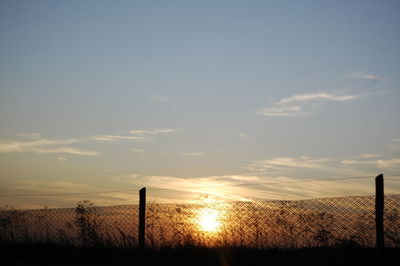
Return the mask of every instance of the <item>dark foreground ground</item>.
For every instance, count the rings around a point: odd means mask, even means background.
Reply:
[[[384,256],[386,260],[382,263],[374,249],[356,248],[315,248],[292,250],[257,250],[245,248],[197,248],[193,247],[173,248],[166,248],[159,250],[146,250],[142,251],[130,249],[93,248],[64,247],[49,245],[0,245],[0,265],[27,265],[31,266],[38,265],[67,265],[71,266],[106,265],[171,265],[206,266],[267,265],[393,265],[400,266],[400,249],[386,249]]]

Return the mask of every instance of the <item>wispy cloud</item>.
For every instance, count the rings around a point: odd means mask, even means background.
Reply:
[[[373,158],[380,157],[380,154],[374,153],[363,153],[359,156],[362,158]]]
[[[153,94],[148,97],[150,101],[160,104],[169,106],[173,109],[176,109],[177,107],[177,106],[174,100],[171,98],[164,95],[157,94]]]
[[[129,132],[131,135],[143,137],[146,136],[156,135],[160,134],[175,133],[182,131],[182,129],[178,129],[160,128],[154,128],[156,129],[148,130],[132,130]]]
[[[33,139],[36,139],[41,137],[42,136],[38,133],[20,133],[16,135],[23,138]]]
[[[377,159],[377,164],[384,169],[393,170],[400,170],[400,158],[390,158],[392,159],[378,160]]]
[[[133,148],[130,150],[136,153],[143,153],[147,151],[143,149]]]
[[[272,177],[255,175],[232,175],[192,177],[158,176],[132,174],[116,176],[112,179],[117,182],[135,185],[140,187],[163,188],[156,193],[157,201],[164,200],[168,202],[172,200],[185,201],[197,201],[201,195],[207,195],[217,199],[249,200],[256,199],[295,199],[325,197],[328,195],[342,196],[346,195],[363,194],[370,189],[370,184],[363,179],[331,181],[321,179],[322,181],[309,182],[311,179],[302,179],[285,176]]]
[[[359,95],[340,93],[318,92],[317,93],[301,94],[296,94],[286,98],[284,98],[272,104],[268,107],[261,108],[256,111],[257,114],[268,116],[279,116],[298,117],[310,115],[312,113],[309,111],[304,111],[305,105],[310,103],[334,101],[332,102],[344,102],[352,100],[360,97]]]
[[[89,138],[89,139],[97,142],[115,142],[125,140],[127,140],[139,142],[149,142],[153,141],[153,138],[142,136],[122,135],[95,135],[90,137]]]
[[[388,78],[384,75],[381,75],[369,73],[363,72],[352,72],[354,73],[350,73],[349,76],[351,78],[364,79],[378,81],[385,80]]]
[[[74,195],[74,193],[90,193],[94,191],[106,190],[95,186],[83,183],[73,182],[66,180],[55,181],[35,179],[33,180],[17,180],[7,188],[8,193],[12,194],[33,195],[44,195],[40,197],[27,197],[21,200],[16,200],[12,206],[16,208],[27,209],[33,209],[42,208],[45,206],[52,208],[71,207],[76,206],[76,202],[82,200],[82,195]],[[106,205],[107,201],[105,200],[111,195],[107,194],[103,195],[99,194],[85,195],[85,199],[90,199],[97,204]],[[48,194],[63,194],[56,197],[45,196]],[[118,204],[118,201],[113,200],[114,204]]]
[[[398,172],[400,169],[400,158],[396,157],[388,158],[383,158],[378,154],[372,153],[368,153],[346,158],[318,158],[305,156],[297,157],[280,157],[263,160],[260,160],[249,163],[245,166],[243,168],[253,173],[264,175],[283,175],[296,177],[300,176],[317,176],[321,175],[328,176],[346,176],[351,175],[355,176],[372,175],[381,172]]]
[[[62,148],[50,148],[46,149],[40,148],[36,148],[31,151],[33,151],[37,153],[49,153],[64,154],[83,155],[90,156],[99,155],[100,153],[101,152],[94,151],[90,151],[74,148],[60,147]]]
[[[45,146],[62,145],[66,145],[76,143],[80,141],[76,139],[62,139],[56,140],[42,139],[38,139],[40,140],[28,141],[4,141],[0,142],[0,151],[5,152],[13,152],[24,151],[35,148]]]
[[[303,103],[301,102],[306,102],[315,100],[340,101],[338,102],[346,101],[357,98],[359,96],[353,95],[343,94],[333,93],[321,92],[317,92],[319,93],[303,94],[299,94],[291,96],[287,98],[285,98],[279,101],[278,104],[284,104],[296,102]]]
[[[182,154],[186,156],[203,156],[207,154],[203,152],[202,152],[183,152]]]
[[[394,138],[396,139],[391,139],[389,144],[388,145],[389,149],[393,151],[399,150],[400,148],[400,138]]]
[[[366,160],[345,160],[341,161],[341,163],[351,165],[367,165],[376,167],[382,170],[392,171],[396,170],[400,170],[400,158],[391,158],[389,159]]]
[[[42,139],[31,141],[4,141],[0,142],[0,152],[4,153],[15,152],[25,152],[48,153],[64,153],[84,155],[98,155],[98,152],[90,151],[86,151],[75,148],[68,148],[62,146],[67,145],[72,144],[80,142],[78,139],[64,139],[56,140]],[[58,147],[54,148],[54,146],[61,146],[63,147]]]
[[[245,133],[240,133],[239,136],[241,139],[248,141],[253,140],[253,138],[249,135]]]
[[[284,116],[289,117],[299,117],[308,115],[311,113],[302,111],[302,106],[297,105],[295,106],[281,106],[277,105],[275,106],[262,108],[256,111],[256,113],[262,115],[267,116],[280,117]]]
[[[158,94],[154,94],[149,97],[149,98],[151,101],[158,102],[165,102],[163,103],[171,102],[171,98]]]
[[[87,190],[91,188],[90,186],[86,184],[66,181],[51,181],[31,180],[23,180],[19,181],[16,181],[16,185],[11,188],[14,189],[29,191],[53,193],[78,192],[80,192],[83,190]]]
[[[323,163],[331,160],[325,159],[322,158],[318,159],[312,158],[305,156],[300,157],[280,157],[271,159],[263,160],[256,161],[247,165],[244,169],[250,170],[256,172],[261,172],[271,170],[283,170],[291,168],[317,169],[327,168]]]
[[[26,141],[21,141],[17,140],[9,141],[6,140],[0,141],[0,153],[21,152],[51,153],[65,154],[84,155],[92,156],[101,154],[99,153],[101,152],[85,150],[70,146],[73,145],[97,142],[104,142],[109,143],[121,141],[149,142],[153,141],[156,135],[171,133],[175,133],[181,131],[180,129],[158,128],[150,130],[132,130],[125,134],[92,135],[92,136],[82,138],[60,139],[56,139],[54,140],[43,138]],[[40,134],[35,134],[35,138],[40,137]],[[27,135],[31,137],[31,134]]]
[[[246,176],[236,175],[216,176],[194,177],[157,176],[149,175],[128,174],[113,177],[113,180],[120,183],[130,184],[142,187],[144,186],[164,189],[157,193],[157,201],[164,200],[170,202],[174,200],[183,201],[196,201],[203,195],[207,195],[214,198],[223,199],[248,200],[245,194],[250,195],[257,196],[257,193],[248,193],[247,191],[249,188],[237,186],[239,184],[243,184],[247,182],[259,182],[260,178],[256,176]]]
[[[105,135],[94,135],[88,138],[88,140],[93,140],[99,142],[115,142],[119,141],[128,140],[138,142],[149,142],[154,141],[154,136],[162,134],[172,133],[176,133],[182,130],[180,129],[158,128],[154,128],[156,129],[146,130],[132,130],[127,133],[128,134],[121,135],[123,134]]]
[[[231,154],[229,152],[225,151],[226,150],[219,148],[221,149],[217,149],[216,152],[217,154],[225,156],[229,156]]]
[[[351,165],[375,165],[377,164],[376,161],[370,161],[354,160],[342,160],[341,163]]]

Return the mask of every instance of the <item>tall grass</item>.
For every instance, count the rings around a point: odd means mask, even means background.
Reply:
[[[307,247],[373,247],[375,243],[373,197],[353,197],[349,198],[318,199],[303,201],[268,201],[238,202],[200,202],[196,204],[159,204],[155,202],[148,203],[146,207],[146,246],[153,248],[180,247],[194,246],[199,247],[243,247],[259,249],[281,248],[296,249]],[[91,201],[80,201],[75,208],[66,209],[18,210],[6,207],[0,209],[0,243],[51,243],[71,246],[135,247],[138,239],[138,205],[132,205],[105,207],[95,207]],[[390,198],[385,214],[385,229],[386,245],[390,247],[400,247],[400,223],[398,207],[400,196],[396,195]],[[205,210],[214,210],[218,215],[218,227],[211,231],[202,230],[200,214]]]

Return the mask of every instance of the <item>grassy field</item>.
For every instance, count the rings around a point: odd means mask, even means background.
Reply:
[[[0,209],[0,265],[66,265],[70,266],[89,265],[204,265],[208,266],[257,265],[400,265],[400,222],[398,209],[399,195],[393,195],[386,198],[385,229],[386,249],[384,255],[378,256],[375,246],[374,198],[370,196],[305,200],[306,201],[228,202],[196,204],[163,204],[151,203],[147,204],[146,243],[146,250],[137,250],[138,205],[98,207],[87,201],[77,203],[77,208],[29,210],[15,210],[8,208]]]
[[[218,202],[195,204],[168,204],[148,203],[146,207],[146,246],[151,248],[191,246],[208,247],[242,247],[258,249],[296,249],[324,247],[356,247],[371,248],[375,246],[374,196],[329,198],[297,201]],[[0,243],[48,243],[75,246],[86,246],[99,245],[118,248],[133,248],[137,245],[138,233],[138,205],[126,205],[102,207],[96,207],[89,201],[78,202],[77,208],[24,210],[0,209]],[[385,241],[387,247],[400,247],[400,224],[398,202],[400,202],[400,195],[390,195],[386,197],[385,220]]]

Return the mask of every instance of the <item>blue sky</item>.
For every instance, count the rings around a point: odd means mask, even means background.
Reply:
[[[400,53],[400,5],[398,1],[83,1],[0,1],[0,170],[0,194],[104,190],[131,186],[136,188],[142,185],[173,188],[197,185],[205,187],[253,182],[278,181],[283,183],[293,180],[354,176],[373,176],[381,172],[391,176],[400,173],[400,93],[399,89]],[[324,189],[334,191],[338,194],[364,192],[358,182],[349,183],[355,189],[347,191],[338,183],[326,184],[307,192],[301,187],[276,194],[277,188],[254,187],[245,191],[240,188],[200,192],[243,198],[255,197],[274,198],[320,196]],[[398,192],[399,185],[394,181],[388,188]]]

